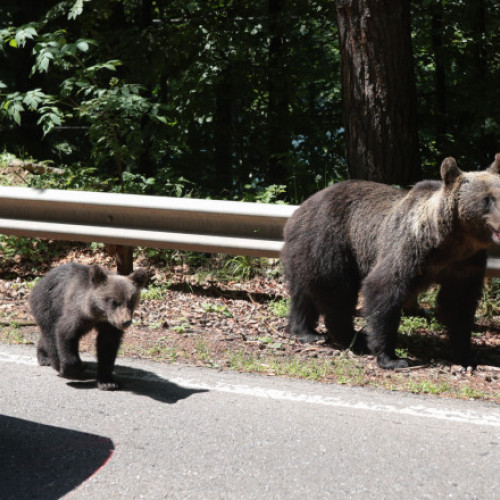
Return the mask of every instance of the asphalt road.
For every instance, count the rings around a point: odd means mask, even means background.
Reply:
[[[119,358],[117,372],[126,389],[118,392],[99,392],[92,382],[70,382],[57,376],[52,369],[36,365],[34,346],[0,346],[0,499],[160,499],[164,498],[209,499],[319,499],[323,498],[500,499],[500,406],[479,402],[429,398],[276,378],[170,365]]]

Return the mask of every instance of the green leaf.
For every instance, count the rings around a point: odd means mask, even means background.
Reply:
[[[61,121],[60,117],[57,114],[53,113],[49,113],[49,117],[53,123],[55,125],[60,126],[62,122]]]
[[[83,6],[84,2],[88,2],[90,0],[76,0],[72,7],[71,8],[68,13],[68,20],[75,19],[83,12]]]
[[[18,110],[16,109],[14,109],[12,115],[14,120],[17,125],[21,125],[21,116]]]
[[[165,116],[157,115],[155,118],[162,123],[166,125],[169,125],[169,123],[166,117]]]
[[[19,30],[15,35],[15,41],[17,45],[15,46],[23,47],[25,44],[27,39],[33,39],[37,34],[37,32],[33,27],[29,26],[27,27]]]
[[[76,43],[76,47],[80,50],[84,52],[88,51],[89,48],[89,44],[84,40],[82,40]]]

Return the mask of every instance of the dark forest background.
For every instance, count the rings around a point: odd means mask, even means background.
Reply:
[[[81,0],[61,1],[3,0],[0,6],[2,44],[0,48],[0,149],[23,159],[33,159],[66,169],[57,187],[267,201],[281,198],[297,204],[314,191],[349,176],[405,185],[424,177],[437,177],[439,162],[446,156],[455,156],[465,171],[486,167],[500,147],[500,6],[496,0],[427,0],[408,2],[381,0]]]

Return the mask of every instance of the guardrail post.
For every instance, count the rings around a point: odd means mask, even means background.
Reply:
[[[129,275],[133,270],[133,247],[118,245],[109,245],[110,253],[114,253],[116,261],[118,274],[123,275]]]

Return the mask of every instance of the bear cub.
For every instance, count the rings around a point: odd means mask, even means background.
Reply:
[[[79,356],[79,339],[95,327],[97,331],[97,387],[102,390],[116,390],[120,386],[113,378],[112,372],[124,330],[131,325],[133,313],[139,301],[141,288],[145,286],[147,279],[147,272],[140,268],[128,276],[116,275],[97,265],[87,266],[75,263],[70,263],[53,269],[34,286],[29,298],[31,311],[42,332],[37,347],[37,356],[39,364],[43,366],[52,366],[62,376],[68,378],[81,378],[85,367]]]
[[[288,330],[304,343],[324,338],[315,331],[319,315],[323,315],[329,337],[344,347],[364,352],[366,345],[376,357],[379,366],[390,369],[408,367],[408,360],[398,358],[395,353],[398,329],[402,310],[416,303],[417,294],[433,284],[440,285],[437,300],[437,317],[446,327],[455,360],[465,366],[476,366],[470,343],[475,313],[482,289],[487,257],[487,247],[492,243],[500,244],[500,153],[486,171],[462,172],[453,158],[446,158],[441,165],[441,181],[422,181],[408,191],[369,181],[350,180],[336,184],[317,193],[305,201],[294,213],[285,226],[282,260],[291,298]],[[367,322],[366,334],[355,334],[352,320],[360,291],[363,302],[362,313]]]

